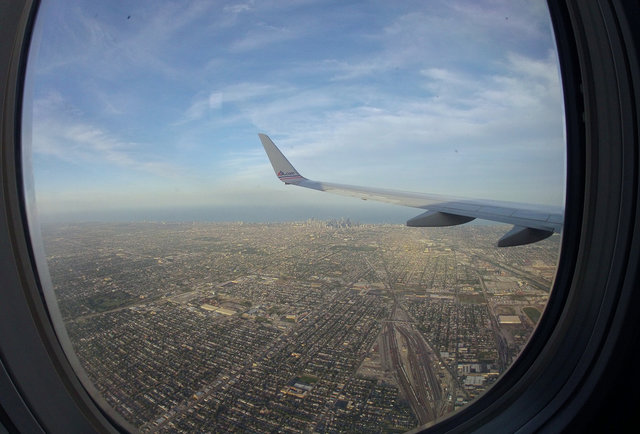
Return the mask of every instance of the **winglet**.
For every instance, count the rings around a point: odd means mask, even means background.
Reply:
[[[300,175],[268,136],[264,134],[258,134],[264,148],[277,176],[280,180],[286,184],[295,184],[306,179]]]

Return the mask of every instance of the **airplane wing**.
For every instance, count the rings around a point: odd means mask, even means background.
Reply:
[[[498,247],[516,246],[540,241],[562,230],[564,215],[563,208],[498,201],[469,199],[387,189],[356,186],[309,180],[301,175],[286,158],[266,134],[258,134],[263,146],[278,178],[284,183],[312,189],[350,196],[422,209],[427,211],[407,221],[407,226],[422,227],[449,226],[466,223],[476,218],[506,223],[514,225],[513,229],[506,233],[497,243]]]

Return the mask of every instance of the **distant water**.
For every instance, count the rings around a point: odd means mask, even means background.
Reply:
[[[141,209],[126,209],[53,214],[40,216],[40,223],[114,222],[166,221],[171,222],[191,222],[195,221],[210,222],[273,222],[304,221],[310,219],[326,220],[331,219],[349,218],[352,222],[367,223],[379,223],[404,224],[406,220],[419,214],[422,210],[396,206],[374,206],[364,209],[360,207],[347,208],[309,207],[280,207],[259,205],[261,206],[201,207],[188,207]]]
[[[130,209],[69,213],[61,213],[53,215],[44,215],[39,218],[41,224],[74,223],[101,222],[107,223],[112,222],[120,223],[125,222],[229,222],[268,223],[314,220],[349,219],[352,223],[371,224],[404,224],[409,219],[420,214],[422,210],[414,208],[374,203],[365,207],[337,208],[323,206],[289,207],[284,208],[272,206],[192,207],[160,208],[152,209]],[[468,224],[475,225],[494,225],[497,223],[483,220],[475,220]]]

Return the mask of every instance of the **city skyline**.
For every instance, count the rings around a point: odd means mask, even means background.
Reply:
[[[223,223],[115,223],[46,225],[43,234],[57,307],[76,355],[91,384],[108,405],[141,432],[253,431],[258,432],[402,432],[443,418],[475,399],[495,383],[522,351],[545,308],[555,272],[560,240],[558,235],[532,245],[501,249],[490,243],[505,227],[409,228],[399,225],[360,225],[345,221],[313,221],[299,223],[259,224]]]

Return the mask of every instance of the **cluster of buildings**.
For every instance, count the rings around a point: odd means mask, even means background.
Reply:
[[[424,421],[424,414],[416,415],[416,401],[409,396],[409,385],[434,388],[427,394],[440,416],[468,402],[492,384],[518,354],[535,324],[531,312],[543,310],[548,293],[539,287],[550,264],[555,264],[558,243],[554,238],[532,246],[500,250],[490,247],[494,236],[492,227],[433,230],[392,226],[319,225],[314,224],[164,224],[154,223],[59,226],[44,228],[45,244],[58,302],[76,353],[87,373],[108,405],[144,432],[248,430],[256,432],[347,431],[406,431]],[[380,345],[383,328],[397,320],[397,348]],[[397,365],[407,366],[407,378],[398,378]],[[360,369],[366,359],[373,369]]]

